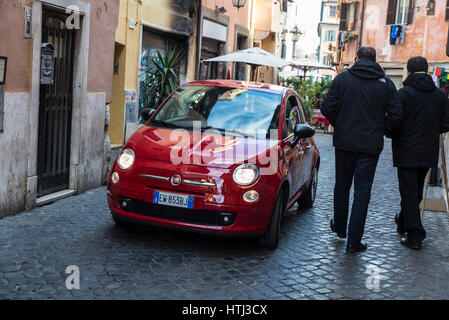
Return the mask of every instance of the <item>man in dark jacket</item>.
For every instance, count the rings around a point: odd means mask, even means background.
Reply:
[[[400,119],[400,113],[397,102],[397,92],[393,83],[385,74],[381,67],[376,62],[376,50],[371,47],[361,47],[357,54],[356,62],[352,68],[339,74],[332,83],[321,108],[322,113],[334,127],[334,133],[333,140],[335,149],[336,173],[336,180],[334,192],[334,218],[331,222],[331,229],[341,238],[346,238],[349,206],[349,193],[354,177],[354,198],[348,232],[347,252],[353,253],[366,250],[367,245],[361,242],[363,235],[372,186],[379,156],[383,149],[386,126],[395,129]]]
[[[407,66],[409,74],[404,83],[404,87],[399,90],[399,104],[402,110],[401,124],[396,132],[387,130],[387,136],[393,136],[393,156],[394,166],[398,168],[399,185],[401,197],[401,213],[395,217],[398,233],[406,233],[407,237],[401,240],[401,244],[416,250],[422,249],[422,242],[427,236],[421,222],[419,205],[423,196],[424,180],[429,169],[438,166],[439,150],[439,134],[449,131],[449,110],[448,99],[444,92],[436,87],[432,79],[428,74],[428,61],[423,57],[413,57],[408,61]]]

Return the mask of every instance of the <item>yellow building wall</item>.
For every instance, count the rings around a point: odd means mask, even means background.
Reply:
[[[138,91],[139,62],[141,47],[141,36],[144,23],[157,26],[162,29],[171,29],[173,17],[172,4],[172,0],[143,0],[141,4],[137,1],[133,0],[120,0],[119,22],[116,33],[116,44],[123,44],[123,49],[119,56],[120,71],[118,75],[114,75],[113,84],[113,99],[110,110],[110,124],[108,133],[112,144],[123,144],[125,101],[125,91],[132,90]],[[186,78],[189,80],[194,80],[196,63],[195,36],[190,36],[189,41],[188,65]],[[130,21],[135,21],[135,29],[130,28]],[[196,35],[196,29],[193,34]]]
[[[111,144],[118,145],[123,145],[124,123],[124,109],[125,93],[124,89],[125,75],[125,61],[126,53],[125,48],[123,45],[116,43],[115,49],[115,53],[114,57],[115,61],[119,63],[119,70],[118,74],[113,74],[113,85],[112,102],[110,106],[110,120],[108,134],[111,140]]]
[[[119,11],[118,24],[115,37],[115,42],[125,45],[126,43],[127,18],[127,0],[121,0],[120,3]]]

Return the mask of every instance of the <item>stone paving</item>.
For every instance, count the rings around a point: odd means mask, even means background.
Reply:
[[[329,220],[332,216],[332,194],[334,179],[334,154],[330,135],[317,135],[316,140],[322,155],[318,196],[315,206],[307,212],[297,213],[295,208],[291,208],[282,223],[282,238],[276,251],[259,248],[256,241],[251,239],[218,239],[190,233],[164,230],[151,230],[139,228],[125,230],[115,226],[110,216],[106,202],[105,188],[101,188],[14,216],[0,220],[0,299],[445,299],[449,298],[449,218],[443,213],[426,213],[424,222],[428,235],[423,251],[417,252],[400,246],[393,219],[394,215],[400,209],[396,173],[391,164],[390,141],[386,142],[376,175],[364,239],[369,243],[368,251],[355,255],[345,255],[345,243],[329,232]],[[65,283],[68,276],[65,271],[70,264],[80,267],[80,290],[67,290]],[[367,288],[366,283],[370,284],[370,270],[378,271],[380,275],[379,288]]]

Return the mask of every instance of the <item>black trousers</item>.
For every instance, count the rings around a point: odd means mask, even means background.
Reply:
[[[423,193],[425,178],[429,169],[430,168],[398,168],[399,187],[401,196],[401,212],[398,221],[398,230],[403,233],[407,233],[408,240],[414,243],[421,244],[426,237],[426,233],[421,221],[420,210],[419,206],[423,198]]]
[[[379,156],[378,154],[370,154],[354,152],[350,152],[336,149],[336,181],[334,191],[334,220],[336,231],[345,235],[348,228],[348,244],[355,244],[360,242],[363,236],[368,207],[371,197],[371,191]],[[349,205],[349,196],[353,178],[354,180],[354,197],[349,225],[347,228]]]

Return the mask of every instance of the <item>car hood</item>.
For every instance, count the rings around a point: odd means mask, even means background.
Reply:
[[[169,129],[144,126],[135,133],[128,141],[127,146],[133,148],[137,158],[167,162],[175,164],[188,164],[226,168],[245,161],[259,161],[263,164],[269,165],[269,157],[276,155],[267,150],[277,146],[278,140],[260,139],[245,137],[224,136],[220,134],[196,133],[185,130],[173,130]]]

